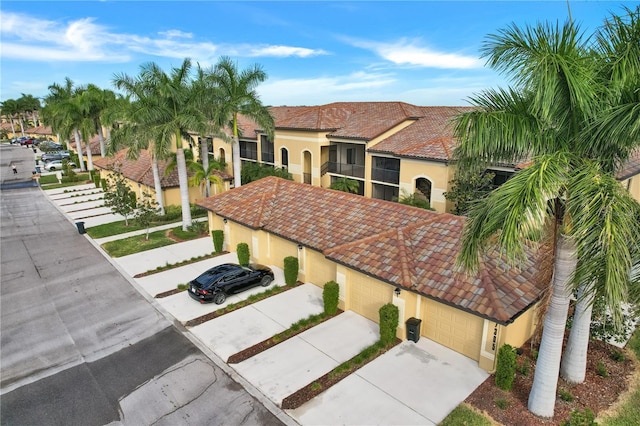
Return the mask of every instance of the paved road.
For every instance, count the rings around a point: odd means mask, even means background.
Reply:
[[[0,423],[4,425],[25,424],[51,425],[154,424],[191,424],[276,425],[282,422],[215,364],[149,303],[89,241],[77,233],[75,228],[46,198],[38,188],[5,189],[22,180],[30,185],[33,151],[1,144],[0,155],[2,190],[0,194],[0,307],[1,311],[0,340]],[[19,175],[14,176],[10,167],[11,161],[18,164]]]

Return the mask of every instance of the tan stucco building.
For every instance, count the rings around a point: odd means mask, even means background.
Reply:
[[[198,205],[209,210],[210,230],[223,229],[227,248],[232,251],[241,242],[248,243],[253,261],[283,267],[283,259],[288,256],[298,257],[300,266],[299,279],[322,287],[327,281],[336,281],[340,286],[340,305],[342,309],[354,311],[377,322],[379,308],[388,302],[398,306],[400,314],[398,337],[406,338],[405,322],[412,317],[421,320],[420,334],[477,361],[482,368],[491,371],[495,368],[496,349],[505,342],[519,347],[530,338],[536,329],[539,315],[537,309],[549,278],[549,258],[543,250],[532,252],[530,258],[518,268],[509,268],[493,252],[482,256],[479,273],[471,275],[458,270],[454,263],[465,218],[341,192],[270,177],[201,201]]]

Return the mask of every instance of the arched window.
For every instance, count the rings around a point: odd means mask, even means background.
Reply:
[[[289,162],[288,157],[288,150],[285,148],[281,148],[281,158],[282,168],[284,169],[288,169]]]
[[[432,184],[430,180],[425,178],[417,178],[416,181],[416,194],[422,194],[431,205],[431,200]]]

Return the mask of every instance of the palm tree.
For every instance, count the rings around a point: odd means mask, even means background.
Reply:
[[[38,98],[36,98],[32,95],[22,93],[20,98],[17,101],[20,108],[20,114],[24,114],[30,118],[33,122],[33,126],[35,127],[39,126],[38,113],[41,107],[41,104]]]
[[[19,110],[19,105],[15,99],[8,99],[1,103],[1,109],[4,116],[8,118],[11,126],[14,137],[16,132],[15,130],[14,121],[14,117],[18,114]]]
[[[610,309],[617,311],[626,299],[631,259],[637,259],[636,247],[631,247],[625,242],[640,241],[640,225],[635,221],[640,207],[615,180],[615,167],[627,160],[632,149],[640,144],[640,139],[595,139],[594,123],[618,106],[615,102],[604,110],[599,97],[603,92],[602,82],[595,71],[603,59],[593,54],[576,25],[569,21],[563,25],[539,24],[521,29],[514,25],[489,37],[483,46],[483,56],[488,58],[488,65],[512,78],[513,86],[506,90],[488,90],[471,99],[477,109],[457,116],[455,132],[460,144],[456,152],[460,168],[471,167],[482,170],[488,165],[506,161],[515,164],[525,159],[531,159],[530,165],[476,204],[470,211],[463,235],[459,263],[471,270],[477,269],[479,253],[488,245],[496,245],[504,257],[515,264],[526,255],[526,241],[542,244],[547,236],[551,235],[555,259],[549,307],[546,314],[533,385],[529,398],[529,410],[541,417],[553,416],[570,292],[586,282],[588,294],[604,294]],[[623,115],[621,119],[634,120],[632,114]]]
[[[217,189],[216,194],[222,191],[223,180],[220,176],[214,173],[215,171],[219,171],[219,163],[215,162],[208,164],[206,170],[203,164],[195,161],[189,161],[188,166],[193,173],[189,180],[190,186],[199,186],[201,193],[205,198],[210,196],[211,184],[215,185]]]
[[[92,122],[93,128],[91,136],[97,134],[99,139],[101,156],[103,157],[106,155],[105,142],[102,119],[104,112],[109,106],[110,102],[115,102],[116,97],[114,92],[109,90],[104,90],[93,84],[88,84],[81,95],[80,102],[82,110],[86,117]]]
[[[205,78],[212,84],[211,88],[212,94],[209,100],[215,109],[214,123],[227,123],[232,130],[233,135],[232,154],[234,182],[235,187],[241,187],[241,168],[239,139],[238,118],[239,114],[251,119],[261,127],[268,137],[272,139],[274,134],[274,120],[267,107],[262,104],[256,91],[258,84],[266,80],[267,76],[260,66],[256,65],[252,68],[238,71],[237,64],[228,57],[222,56],[212,71],[206,74]]]
[[[348,178],[343,176],[343,177],[336,178],[334,182],[330,184],[330,189],[336,190],[349,193],[357,193],[359,189],[359,184],[357,180]]]
[[[610,140],[615,139],[623,151],[622,160],[640,139],[640,97],[638,91],[640,84],[640,6],[634,11],[625,8],[627,17],[614,16],[607,20],[595,35],[595,44],[593,54],[598,60],[596,66],[596,76],[601,93],[598,97],[600,104],[598,110],[602,112],[595,117],[594,121],[588,130],[586,135],[592,135],[593,156],[601,159],[602,167],[609,171],[615,170],[619,165],[620,159],[607,153],[612,148]],[[567,381],[573,383],[582,383],[585,377],[593,301],[597,293],[604,293],[606,298],[616,300],[616,295],[610,295],[603,278],[591,276],[588,271],[599,270],[626,276],[629,271],[616,269],[619,265],[611,263],[601,257],[600,246],[604,244],[620,244],[620,242],[607,241],[606,235],[599,235],[591,243],[593,248],[591,252],[580,255],[583,260],[577,273],[586,275],[578,278],[581,284],[570,334],[561,365],[560,374]],[[584,208],[591,212],[590,217],[606,217],[620,212],[608,209],[609,205],[599,194],[593,194],[596,198]],[[614,310],[618,324],[621,320],[619,310]],[[611,191],[620,191],[619,187],[614,182]],[[615,223],[611,217],[606,223]],[[582,214],[575,217],[583,218]],[[585,186],[584,191],[590,190]]]
[[[52,127],[52,130],[60,134],[65,140],[69,140],[73,134],[76,142],[76,149],[79,159],[81,171],[85,171],[85,167],[83,159],[82,141],[80,133],[80,128],[86,133],[86,122],[83,124],[84,116],[77,98],[82,91],[74,86],[73,81],[67,77],[63,86],[56,83],[49,86],[49,95],[45,97],[45,106],[42,110],[42,118],[44,122]]]
[[[191,63],[190,59],[185,59],[179,68],[173,68],[170,74],[165,73],[156,63],[150,63],[142,66],[139,75],[133,79],[125,74],[115,75],[113,81],[116,88],[123,90],[135,103],[138,108],[134,115],[136,128],[145,136],[150,136],[154,147],[154,154],[166,157],[171,148],[172,143],[176,144],[176,155],[183,221],[182,225],[183,231],[192,225],[189,201],[188,180],[183,144],[185,140],[190,140],[189,130],[200,131],[205,127],[207,120],[203,113],[199,108],[198,95],[193,88],[192,81],[190,77]]]

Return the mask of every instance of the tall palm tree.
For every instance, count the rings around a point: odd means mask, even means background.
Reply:
[[[497,245],[503,256],[515,265],[525,254],[525,241],[543,242],[547,235],[552,235],[555,260],[550,302],[546,315],[532,389],[529,398],[529,410],[541,417],[553,416],[570,292],[584,283],[592,284],[589,291],[604,294],[609,307],[616,311],[627,297],[628,274],[637,249],[621,242],[640,241],[640,225],[635,221],[640,207],[615,180],[615,167],[627,159],[631,148],[639,146],[640,140],[602,139],[597,151],[592,126],[603,113],[598,97],[603,92],[596,74],[598,59],[589,48],[589,42],[571,21],[562,25],[540,24],[522,29],[514,25],[489,37],[483,46],[483,56],[488,58],[489,65],[511,78],[513,86],[507,89],[487,90],[471,99],[477,109],[457,116],[455,133],[461,143],[456,152],[460,167],[477,167],[484,170],[485,165],[508,161],[514,164],[529,158],[532,163],[472,207],[463,236],[459,263],[472,270],[477,267],[479,254],[486,245]]]
[[[67,77],[62,85],[55,83],[49,86],[49,93],[45,98],[45,106],[42,110],[42,118],[46,124],[52,127],[52,130],[58,133],[66,140],[70,140],[73,134],[76,144],[76,149],[79,159],[81,171],[86,171],[83,159],[82,139],[80,133],[81,128],[86,132],[86,123],[83,123],[84,117],[78,99],[81,90],[74,87],[73,81]]]
[[[258,84],[266,80],[267,76],[260,66],[256,65],[252,68],[239,71],[236,63],[228,57],[222,56],[211,72],[207,73],[206,78],[212,85],[212,96],[209,100],[216,110],[216,116],[214,122],[227,124],[232,131],[233,136],[232,151],[234,187],[241,187],[241,169],[238,122],[238,115],[240,114],[256,122],[271,140],[274,134],[274,120],[267,107],[262,104],[256,91]]]
[[[180,67],[172,69],[170,74],[165,73],[157,64],[151,63],[143,65],[138,76],[134,78],[125,74],[115,75],[113,81],[114,86],[129,95],[138,108],[135,114],[135,125],[144,135],[150,136],[153,141],[154,152],[166,158],[171,149],[172,143],[175,143],[183,222],[182,227],[185,231],[192,223],[189,201],[188,177],[184,152],[184,140],[190,140],[189,130],[198,131],[203,129],[207,121],[203,113],[198,107],[198,94],[193,89],[192,80],[190,74],[192,66],[190,59],[185,59]]]
[[[11,126],[14,137],[16,133],[14,123],[14,117],[18,114],[19,110],[19,105],[15,99],[8,99],[1,103],[0,108],[4,116],[8,118]]]
[[[39,125],[38,112],[41,108],[41,104],[39,99],[30,94],[26,94],[22,93],[20,99],[19,97],[17,101],[20,108],[20,114],[24,114],[25,116],[30,118],[33,122],[33,126],[36,127]]]
[[[100,143],[100,152],[103,157],[106,155],[105,140],[102,119],[104,112],[109,106],[110,102],[115,102],[116,97],[114,92],[109,90],[104,90],[93,84],[88,84],[82,93],[80,99],[80,104],[83,112],[87,119],[91,121],[94,129],[91,136],[97,135]]]
[[[625,9],[626,16],[611,16],[595,34],[595,43],[592,53],[597,60],[595,73],[601,93],[597,98],[599,102],[598,114],[584,136],[592,141],[592,156],[600,159],[602,167],[607,171],[614,171],[619,166],[618,162],[625,158],[640,138],[640,94],[638,90],[640,86],[640,6],[635,10]],[[585,276],[577,278],[581,282],[572,325],[566,349],[562,360],[560,374],[566,381],[573,383],[582,383],[585,378],[593,299],[599,291],[616,301],[616,296],[608,295],[611,289],[607,288],[602,278],[590,275],[589,271],[605,271],[625,276],[629,271],[616,269],[616,265],[601,257],[601,245],[608,244],[619,245],[620,241],[610,241],[606,235],[594,235],[594,239],[591,243],[593,250],[580,256],[582,260],[578,273],[585,272]],[[619,212],[608,210],[609,203],[598,194],[593,194],[595,198],[583,210],[591,212],[590,217],[605,217]],[[615,148],[623,150],[622,159],[611,155],[611,138],[617,140]],[[620,191],[619,187],[613,181],[611,191]],[[581,219],[585,217],[576,213],[576,217]],[[619,310],[613,310],[614,315],[619,314]],[[606,222],[614,223],[612,218]]]

